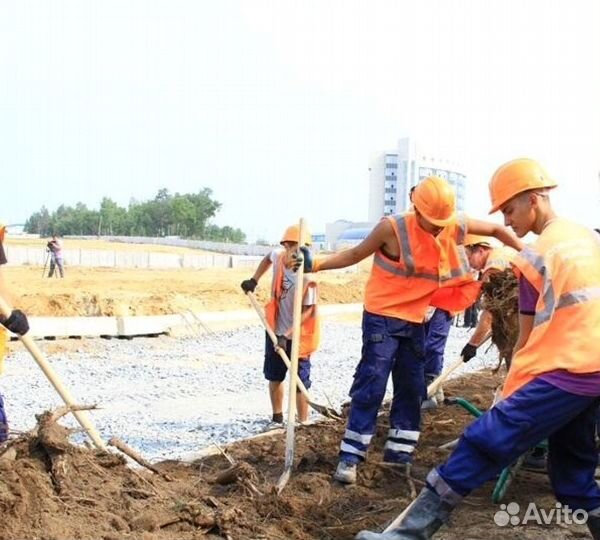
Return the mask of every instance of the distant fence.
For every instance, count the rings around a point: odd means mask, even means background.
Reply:
[[[186,253],[182,254],[113,250],[71,249],[63,249],[63,255],[66,266],[129,268],[160,269],[199,268],[216,268],[254,267],[260,262],[262,256],[228,255],[219,253],[203,254]],[[48,254],[44,248],[35,248],[6,245],[5,249],[9,265],[32,265],[43,266],[47,259]]]
[[[93,240],[103,240],[111,242],[173,246],[204,250],[235,255],[242,255],[263,256],[271,252],[275,246],[268,246],[205,241],[201,240],[188,240],[175,237],[141,237],[119,236],[66,236],[66,238]]]
[[[158,269],[201,268],[226,268],[255,267],[265,255],[273,250],[275,246],[265,246],[190,240],[175,238],[158,238],[115,236],[66,236],[67,239],[102,240],[123,243],[176,246],[211,251],[215,253],[196,253],[192,252],[180,254],[145,251],[78,249],[62,248],[65,266]],[[45,247],[28,247],[8,244],[4,246],[9,265],[21,265],[44,266],[48,254]],[[358,272],[358,265],[339,270],[343,272]]]

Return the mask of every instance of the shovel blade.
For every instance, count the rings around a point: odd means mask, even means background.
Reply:
[[[290,466],[285,468],[276,485],[277,494],[279,495],[287,484],[291,476],[291,464]]]
[[[334,409],[332,407],[328,407],[323,405],[312,402],[309,402],[309,405],[312,409],[326,417],[338,420],[343,420],[342,416]]]

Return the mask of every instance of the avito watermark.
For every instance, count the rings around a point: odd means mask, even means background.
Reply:
[[[494,520],[497,525],[503,527],[509,525],[515,526],[519,525],[536,524],[541,525],[564,524],[568,525],[575,524],[585,524],[588,518],[588,514],[584,509],[571,510],[569,506],[557,502],[554,507],[548,510],[539,507],[531,501],[521,517],[521,508],[519,504],[515,502],[510,503],[500,505],[500,509],[494,516]]]

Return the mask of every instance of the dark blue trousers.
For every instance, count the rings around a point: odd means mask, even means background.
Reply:
[[[446,463],[434,470],[430,476],[430,485],[439,494],[464,496],[484,483],[494,478],[507,466],[511,464],[521,455],[543,440],[548,439],[549,448],[548,461],[548,472],[557,500],[573,509],[582,509],[589,511],[600,507],[600,490],[594,478],[598,457],[595,441],[595,428],[598,398],[576,395],[560,389],[540,379],[535,379],[495,406],[472,423],[465,431],[457,447]]]
[[[8,423],[7,418],[4,407],[4,403],[2,395],[0,395],[0,443],[6,441],[8,438]]]
[[[384,397],[388,380],[391,373],[394,391],[390,414],[390,426],[383,459],[390,462],[410,462],[420,434],[420,405],[426,393],[423,368],[424,326],[395,318],[372,314],[365,311],[363,315],[362,329],[363,335],[362,356],[356,370],[350,392],[351,402],[347,427],[340,448],[340,459],[352,463],[359,463],[365,459],[368,446],[375,432],[377,414]]]
[[[437,308],[429,321],[425,325],[425,331],[426,335],[425,342],[425,375],[426,381],[431,381],[441,374],[443,368],[444,358],[444,353],[452,321],[452,317],[449,312],[442,309]]]

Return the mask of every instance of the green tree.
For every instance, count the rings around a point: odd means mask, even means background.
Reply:
[[[214,199],[212,190],[204,188],[196,193],[178,194],[172,195],[167,188],[161,188],[153,199],[146,201],[131,199],[128,208],[123,208],[107,196],[102,199],[99,210],[92,210],[79,201],[74,207],[61,205],[51,213],[44,207],[30,216],[25,225],[26,232],[48,235],[53,233],[63,235],[89,235],[104,234],[138,236],[160,236],[176,234],[183,237],[205,239],[226,242],[244,242],[245,234],[239,229],[228,226],[220,227],[209,223],[221,207],[221,203]]]

